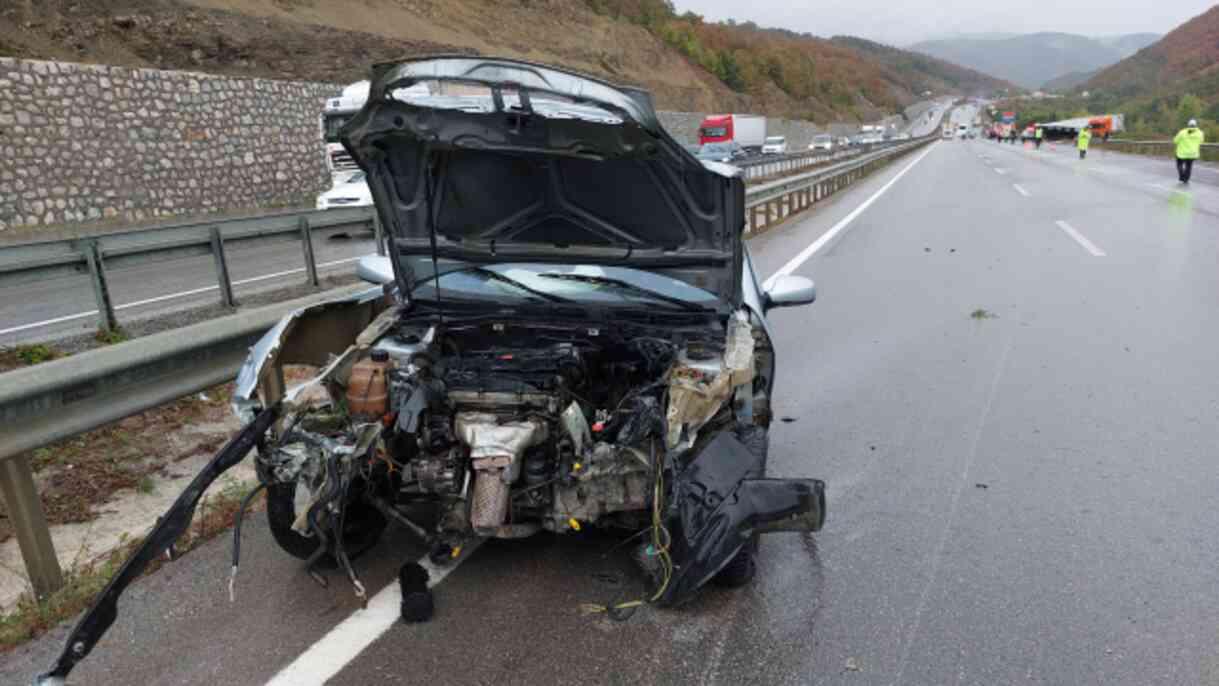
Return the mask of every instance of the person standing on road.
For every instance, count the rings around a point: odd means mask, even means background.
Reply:
[[[1040,149],[1043,141],[1044,131],[1042,127],[1039,124],[1035,129],[1035,135],[1034,133],[1035,142],[1035,146],[1038,151]]]
[[[1090,130],[1086,125],[1080,129],[1077,139],[1077,147],[1079,151],[1079,159],[1084,160],[1086,157],[1092,135]]]
[[[1197,126],[1197,121],[1192,119],[1188,121],[1188,126],[1177,133],[1173,140],[1176,147],[1175,153],[1178,175],[1181,183],[1188,184],[1191,176],[1193,163],[1200,157],[1201,146],[1205,139],[1204,134]]]

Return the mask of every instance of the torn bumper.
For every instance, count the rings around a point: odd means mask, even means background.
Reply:
[[[726,431],[714,437],[675,477],[673,506],[671,554],[674,562],[674,573],[659,600],[661,604],[671,605],[683,602],[727,565],[740,550],[751,542],[755,534],[789,531],[809,532],[821,530],[826,511],[824,482],[816,479],[787,479],[765,478],[765,449],[752,449],[736,434]]]

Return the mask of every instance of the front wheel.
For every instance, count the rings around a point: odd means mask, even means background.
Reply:
[[[267,518],[272,535],[279,547],[292,556],[302,559],[310,559],[322,541],[316,536],[303,535],[292,529],[299,510],[303,511],[306,500],[297,498],[298,484],[294,482],[273,484],[267,487]],[[379,539],[387,524],[385,517],[372,506],[360,501],[348,503],[343,534],[345,549],[349,558],[354,558],[372,547]]]

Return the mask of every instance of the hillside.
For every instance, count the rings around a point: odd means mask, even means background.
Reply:
[[[1194,83],[1205,89],[1194,93],[1212,99],[1219,95],[1210,85],[1214,83],[1216,66],[1219,62],[1219,5],[1173,30],[1155,43],[1132,56],[1101,71],[1086,83],[1087,88],[1104,90],[1121,97],[1133,97],[1195,90]]]
[[[678,15],[665,0],[362,0],[358,3],[318,0],[21,0],[0,4],[0,55],[201,71],[233,75],[343,82],[362,79],[370,64],[413,54],[457,51],[508,56],[560,64],[618,82],[641,85],[651,90],[660,109],[695,111],[749,111],[821,121],[877,119],[915,101],[923,90],[945,91],[959,84],[987,83],[984,77],[938,62],[906,64],[899,57],[809,36],[743,24],[709,23],[690,13]]]
[[[1043,90],[1053,92],[1068,92],[1076,89],[1098,73],[1095,69],[1092,71],[1076,71],[1068,73],[1045,82],[1042,87]]]
[[[1170,135],[1192,118],[1199,119],[1210,141],[1219,139],[1219,5],[1176,28],[1154,44],[1098,73],[1078,89],[1089,91],[1088,108],[1093,111],[1124,111],[1132,135],[1143,137],[1162,137]]]
[[[1136,33],[1122,35],[1097,37],[1096,40],[1107,46],[1116,49],[1123,59],[1156,42],[1161,38],[1160,34],[1150,33]]]
[[[910,49],[952,62],[970,66],[991,75],[1009,80],[1023,87],[1035,89],[1073,72],[1089,72],[1114,64],[1155,38],[1154,34],[1134,34],[1101,38],[1091,38],[1080,35],[1048,32],[1029,34],[995,40],[973,39],[948,39],[924,42],[913,45]]]
[[[835,44],[847,47],[875,59],[899,77],[903,83],[916,93],[954,91],[967,95],[989,95],[996,91],[1016,88],[1013,84],[965,67],[930,56],[896,48],[853,36],[835,36],[830,40]]]

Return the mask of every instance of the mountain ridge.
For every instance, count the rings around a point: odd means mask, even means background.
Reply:
[[[965,64],[996,77],[1006,79],[1026,88],[1039,89],[1069,74],[1095,71],[1116,63],[1158,38],[1156,34],[1142,33],[1097,37],[1061,32],[1039,32],[998,39],[945,39],[915,43],[910,49],[958,64]]]

